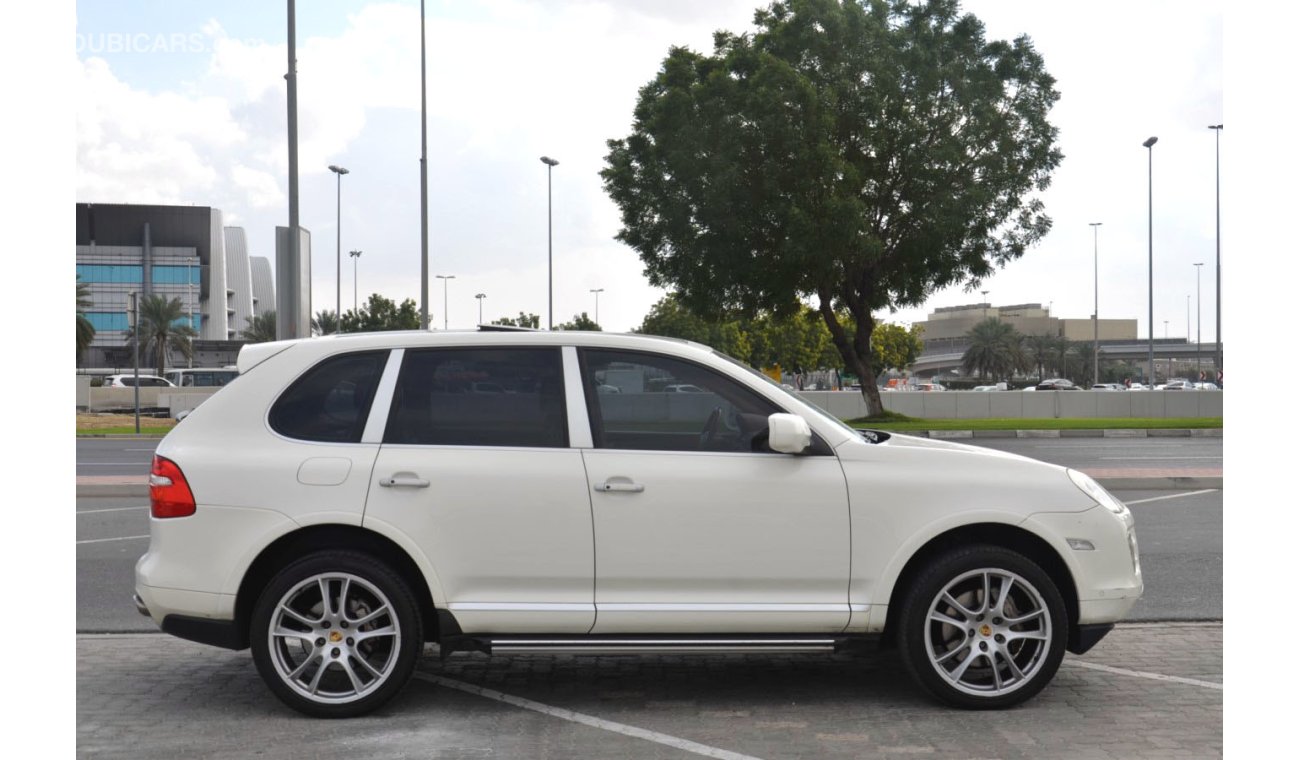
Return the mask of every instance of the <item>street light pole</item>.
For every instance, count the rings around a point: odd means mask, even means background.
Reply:
[[[552,195],[551,170],[560,162],[543,155],[540,160],[547,165],[548,187],[548,330],[553,329],[553,267],[552,230]]]
[[[455,275],[435,275],[436,278],[444,280],[444,330],[448,330],[448,305],[447,300],[448,296],[447,285],[448,280],[455,279]]]
[[[1216,140],[1216,276],[1216,337],[1215,366],[1221,372],[1223,363],[1221,337],[1221,273],[1220,256],[1221,246],[1220,223],[1220,191],[1219,168],[1219,139],[1224,124],[1209,125],[1210,129],[1215,130]]]
[[[1154,296],[1153,283],[1153,154],[1152,146],[1158,141],[1158,137],[1152,135],[1142,145],[1148,149],[1149,168],[1148,175],[1148,204],[1149,208],[1148,221],[1148,263],[1149,267],[1148,298],[1148,332],[1149,336],[1148,371],[1152,382],[1154,378],[1154,351],[1153,300]]]
[[[1197,274],[1197,347],[1196,351],[1197,371],[1197,382],[1201,381],[1200,373],[1201,371],[1201,307],[1200,292],[1201,294],[1200,281],[1201,267],[1203,266],[1203,262],[1194,263]]]
[[[340,166],[330,165],[329,170],[337,174],[336,217],[336,324],[341,325],[341,179],[343,175],[348,174],[349,170]],[[340,331],[337,326],[336,332]]]
[[[357,270],[357,263],[363,252],[359,250],[350,250],[350,256],[354,261],[354,312],[359,312],[358,305]]]
[[[428,251],[428,194],[427,171],[427,105],[425,23],[425,0],[421,0],[420,6],[421,74],[421,143],[420,176],[421,234],[421,283],[420,300],[421,314],[420,329],[428,331],[429,327],[428,298],[428,270],[429,266]]]
[[[1167,366],[1166,379],[1168,380],[1172,373],[1172,357],[1167,357]],[[1165,332],[1164,337],[1167,342],[1168,336],[1168,327],[1169,321],[1164,319]],[[1168,346],[1167,344],[1166,350],[1168,350]]]
[[[482,293],[479,293],[474,296],[478,300],[479,306],[479,315],[478,324],[481,325],[483,324],[482,308],[483,308],[483,301],[486,297],[486,294]]]
[[[1099,312],[1098,255],[1097,241],[1098,229],[1103,222],[1090,223],[1094,230],[1094,310],[1093,314],[1094,332],[1094,385],[1099,382]]]
[[[603,288],[589,289],[595,296],[595,316],[594,320],[597,325],[599,325],[599,294],[605,290]]]

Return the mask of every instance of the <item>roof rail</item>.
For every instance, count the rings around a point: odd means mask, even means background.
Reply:
[[[477,329],[481,332],[540,332],[538,328],[512,326],[508,325],[480,324]]]

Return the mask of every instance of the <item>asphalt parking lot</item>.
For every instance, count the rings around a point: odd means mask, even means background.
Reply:
[[[376,714],[347,722],[306,719],[282,706],[260,682],[247,652],[230,652],[152,634],[79,635],[77,646],[77,755],[107,758],[241,757],[334,758],[838,758],[882,757],[1009,758],[1194,758],[1222,756],[1222,627],[1218,624],[1123,625],[1085,657],[1068,656],[1053,684],[1028,704],[1005,712],[963,712],[940,707],[918,694],[891,652],[852,656],[575,657],[571,656],[492,657],[460,652],[441,663],[432,647],[405,693]]]

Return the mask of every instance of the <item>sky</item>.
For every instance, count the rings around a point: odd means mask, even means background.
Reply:
[[[427,12],[431,323],[465,329],[478,322],[479,292],[485,321],[525,311],[547,316],[547,169],[540,156],[558,159],[552,175],[555,323],[597,310],[606,329],[632,330],[664,292],[647,284],[638,254],[617,240],[620,216],[599,181],[608,139],[627,136],[638,89],[653,78],[671,45],[711,53],[714,30],[750,31],[757,1],[625,0],[485,0],[473,3],[429,0]],[[880,316],[903,324],[921,320],[934,308],[988,300],[995,304],[1042,303],[1060,317],[1087,318],[1093,312],[1095,243],[1100,317],[1137,319],[1140,337],[1147,334],[1148,152],[1141,142],[1158,135],[1151,157],[1156,337],[1196,335],[1197,262],[1203,262],[1199,295],[1202,339],[1211,342],[1215,331],[1215,133],[1206,126],[1223,122],[1223,20],[1220,4],[1199,1],[1125,3],[1122,20],[1105,3],[968,0],[962,8],[983,20],[990,40],[1029,35],[1056,81],[1061,97],[1051,114],[1065,158],[1042,197],[1054,228],[1038,245],[970,292],[959,285],[933,294],[923,306]],[[180,204],[220,207],[228,224],[246,228],[252,255],[274,257],[274,226],[288,224],[284,4],[242,0],[214,3],[149,0],[83,0],[76,4],[76,201]],[[313,310],[353,307],[353,263],[361,301],[371,292],[419,301],[419,3],[323,0],[298,3],[300,219],[312,235]],[[1222,133],[1221,158],[1226,170],[1233,159],[1231,126]],[[349,168],[340,186],[329,164]],[[341,297],[337,292],[338,248],[342,250]]]

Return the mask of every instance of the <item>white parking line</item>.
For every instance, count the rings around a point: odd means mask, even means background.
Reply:
[[[145,509],[149,509],[148,505],[143,506],[137,506],[117,508],[110,508],[91,510],[82,510],[77,512],[77,515],[100,513],[135,510]]]
[[[1167,495],[1131,501],[1126,502],[1126,505],[1132,505],[1176,498],[1181,498],[1217,492],[1218,488],[1201,490]]]
[[[145,539],[151,537],[148,535],[142,535],[140,536],[132,536],[100,539],[82,540],[76,542],[78,545],[96,543],[140,539]]]
[[[1223,691],[1223,684],[1196,679],[1159,674],[1141,671],[1135,671],[1076,660],[1066,660],[1067,664],[1114,674],[1125,675],[1161,681],[1188,684]]]
[[[727,760],[759,760],[755,757],[705,745],[653,731],[635,727],[556,707],[440,676],[417,672],[415,677],[438,685],[491,699],[565,720],[657,743],[702,756]]]
[[[1100,457],[1099,459],[1105,461],[1112,460],[1117,461],[1144,460],[1222,460],[1223,456],[1149,456],[1134,455],[1123,457]]]

